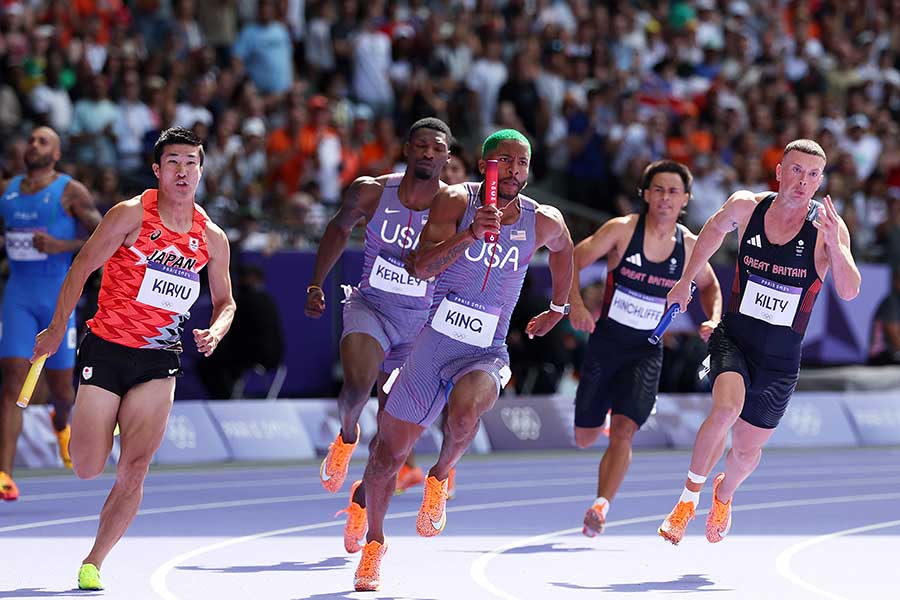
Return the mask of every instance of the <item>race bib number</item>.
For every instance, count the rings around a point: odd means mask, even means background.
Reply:
[[[378,255],[375,259],[369,277],[370,287],[387,292],[405,296],[421,298],[425,296],[427,291],[427,282],[410,275],[406,270],[402,262],[392,257],[385,257]]]
[[[6,231],[6,249],[9,260],[28,262],[47,260],[48,255],[35,249],[33,244],[34,230],[15,230],[11,229]]]
[[[449,295],[443,299],[436,312],[431,324],[433,329],[446,336],[470,345],[483,348],[491,346],[499,320],[500,309],[482,305],[462,299],[452,295]]]
[[[766,322],[775,325],[790,327],[793,323],[800,301],[803,289],[774,282],[764,278],[751,274],[748,279],[739,310],[740,313]]]
[[[607,317],[621,324],[637,330],[654,330],[665,311],[666,299],[640,293],[617,284],[615,290]]]
[[[138,294],[137,301],[147,305],[181,314],[187,313],[199,295],[200,287],[199,274],[188,270],[167,266],[154,262],[148,262],[143,280]]]

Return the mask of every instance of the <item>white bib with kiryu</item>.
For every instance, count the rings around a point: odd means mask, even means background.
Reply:
[[[39,251],[34,247],[33,242],[34,234],[35,230],[21,229],[10,229],[6,231],[5,238],[7,255],[9,259],[15,261],[30,262],[47,260],[48,255]]]
[[[465,300],[449,294],[441,302],[432,320],[431,327],[438,332],[451,338],[476,347],[485,348],[491,346],[499,320],[500,309],[489,307]]]
[[[791,327],[800,304],[803,288],[795,287],[774,282],[762,277],[750,274],[744,292],[739,311],[740,313],[766,322],[775,325]]]
[[[147,305],[180,314],[187,313],[199,296],[200,288],[200,281],[199,274],[188,270],[167,266],[154,262],[148,262],[143,280],[137,297],[137,301]]]
[[[405,296],[421,298],[425,296],[427,291],[427,282],[410,275],[406,270],[403,263],[393,257],[377,255],[373,264],[369,276],[369,283],[372,288],[391,293]]]
[[[636,330],[654,330],[665,311],[666,299],[640,293],[620,285],[616,285],[614,294],[608,312],[608,317],[621,324]]]

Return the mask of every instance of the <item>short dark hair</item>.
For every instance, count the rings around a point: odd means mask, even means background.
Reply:
[[[204,160],[204,151],[202,143],[200,139],[192,130],[182,127],[172,127],[161,132],[159,137],[154,146],[154,164],[159,164],[163,153],[166,146],[170,145],[181,144],[199,147],[199,163],[202,167]]]
[[[688,167],[681,163],[676,161],[663,159],[654,162],[648,165],[645,169],[642,176],[640,190],[642,192],[648,189],[654,177],[660,173],[673,173],[678,175],[682,179],[686,194],[691,192],[693,177]]]
[[[818,157],[826,161],[827,163],[827,158],[823,148],[815,141],[807,139],[797,139],[787,144],[784,150],[782,158],[790,152],[795,150],[802,153]]]
[[[428,117],[417,120],[415,123],[413,123],[408,132],[407,141],[411,140],[415,132],[420,129],[430,129],[446,134],[448,145],[452,138],[450,127],[443,121],[434,117]]]

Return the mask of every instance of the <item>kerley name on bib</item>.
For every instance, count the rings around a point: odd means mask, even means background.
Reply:
[[[432,320],[431,327],[444,335],[470,345],[482,348],[488,347],[492,345],[494,335],[499,321],[500,309],[481,305],[459,298],[451,294],[444,298],[438,308]]]
[[[137,297],[137,301],[147,305],[181,314],[187,313],[199,296],[200,288],[199,274],[188,270],[165,266],[154,262],[149,262],[146,266],[145,274]]]
[[[379,255],[375,258],[369,277],[369,283],[372,288],[395,294],[412,297],[424,297],[427,292],[427,282],[410,275],[400,261],[391,257]]]

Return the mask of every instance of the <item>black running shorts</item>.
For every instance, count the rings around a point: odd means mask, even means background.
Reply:
[[[180,353],[161,349],[139,349],[116,344],[99,337],[88,330],[79,347],[77,357],[77,365],[80,385],[91,385],[99,387],[122,397],[132,388],[140,384],[156,379],[162,379],[181,375]]]
[[[766,429],[773,429],[777,426],[784,414],[799,379],[800,357],[798,352],[795,356],[778,356],[757,352],[728,333],[724,321],[717,326],[710,339],[708,346],[710,354],[710,380],[713,384],[717,376],[725,372],[736,372],[742,376],[745,386],[745,399],[740,418],[752,425]]]
[[[580,379],[575,400],[575,427],[593,428],[603,426],[608,411],[629,417],[639,426],[643,425],[651,413],[656,401],[663,358],[662,346],[647,345],[635,347],[625,347],[610,340],[592,339],[588,347],[580,373]]]

